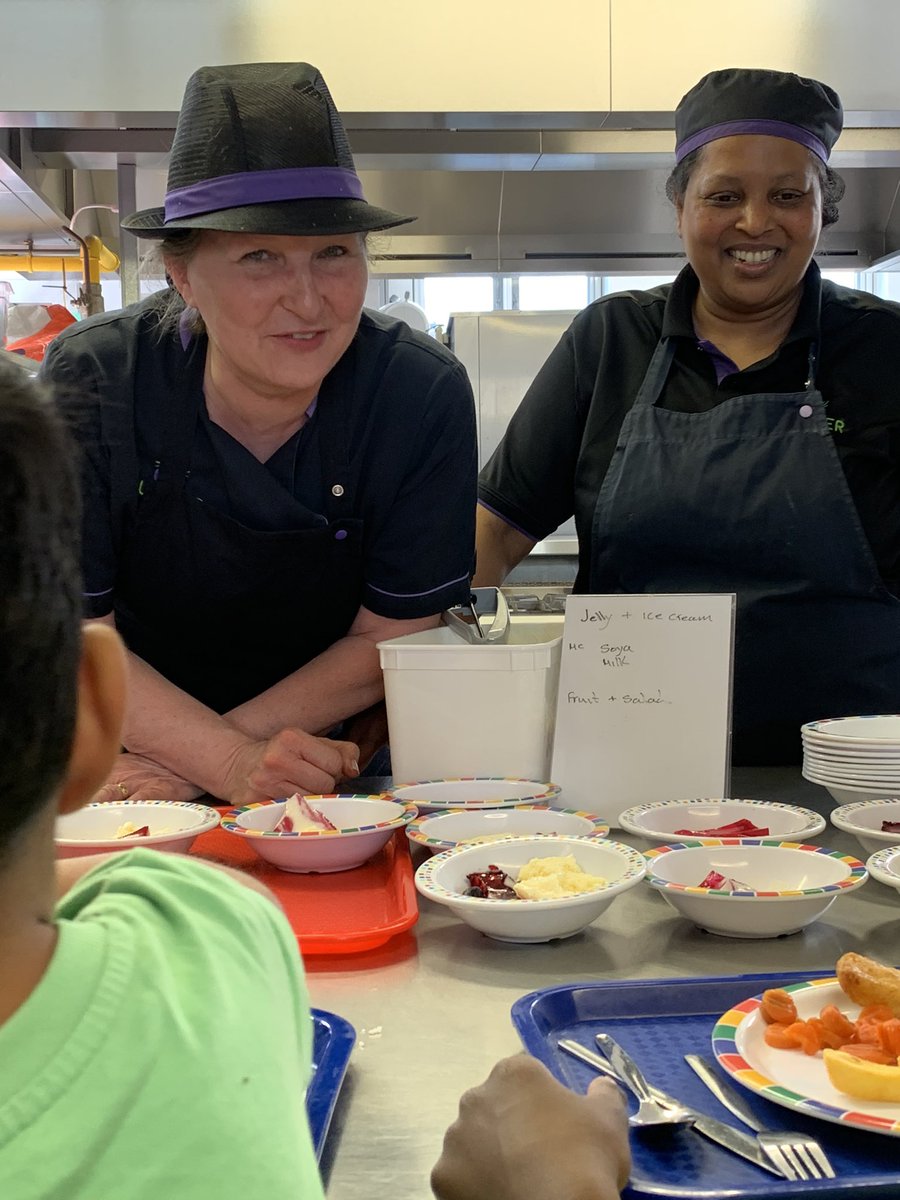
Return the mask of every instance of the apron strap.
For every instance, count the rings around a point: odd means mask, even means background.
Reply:
[[[660,338],[656,346],[632,407],[637,408],[654,406],[662,393],[675,353],[676,344],[674,337]]]

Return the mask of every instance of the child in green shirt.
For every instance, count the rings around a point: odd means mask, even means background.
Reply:
[[[150,849],[54,862],[55,817],[85,804],[104,781],[118,751],[125,690],[124,654],[115,631],[102,623],[80,627],[79,505],[73,448],[54,410],[37,386],[9,368],[0,368],[0,1196],[16,1200],[198,1200],[261,1197],[271,1200],[321,1200],[322,1190],[305,1114],[304,1090],[310,1072],[312,1028],[302,968],[293,934],[271,894],[254,880],[220,867]]]

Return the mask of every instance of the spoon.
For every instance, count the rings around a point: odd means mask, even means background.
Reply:
[[[648,1083],[635,1062],[609,1034],[597,1033],[595,1040],[608,1059],[616,1074],[638,1099],[639,1105],[638,1111],[629,1117],[629,1124],[634,1127],[647,1128],[666,1126],[691,1125],[695,1119],[693,1113],[681,1107],[664,1107],[654,1100]]]

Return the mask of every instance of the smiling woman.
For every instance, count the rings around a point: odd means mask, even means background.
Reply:
[[[476,463],[472,393],[464,371],[442,345],[385,316],[362,312],[367,280],[365,235],[412,219],[366,203],[341,123],[321,74],[308,64],[255,64],[200,69],[189,81],[176,130],[164,207],[137,213],[123,223],[134,234],[159,240],[172,288],[128,309],[81,323],[53,345],[43,374],[57,384],[84,450],[86,614],[117,625],[131,655],[124,753],[102,797],[189,799],[204,791],[237,805],[304,791],[330,793],[338,779],[355,775],[366,752],[352,742],[322,737],[382,700],[377,641],[436,625],[442,610],[467,596],[472,562]]]
[[[843,184],[826,163],[843,124],[840,100],[828,85],[781,71],[730,69],[710,73],[684,96],[676,109],[676,164],[667,186],[688,262],[672,285],[604,297],[579,314],[539,373],[481,478],[476,584],[496,585],[532,546],[575,513],[580,567],[574,590],[587,593],[733,592],[737,595],[732,755],[736,764],[800,761],[800,724],[819,715],[898,711],[900,697],[900,307],[822,280],[813,259],[822,227],[835,221]]]

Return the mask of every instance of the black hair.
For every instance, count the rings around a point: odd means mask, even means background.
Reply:
[[[76,452],[61,417],[43,386],[14,366],[0,363],[0,862],[24,826],[46,805],[62,778],[70,753],[75,729],[81,617],[80,536],[81,512]]]
[[[822,228],[827,227],[836,223],[839,218],[839,204],[845,193],[845,183],[843,177],[810,151],[810,156],[818,171],[822,201]],[[687,155],[674,167],[667,180],[665,187],[666,195],[670,202],[675,204],[683,200],[692,172],[704,147],[700,147]]]

